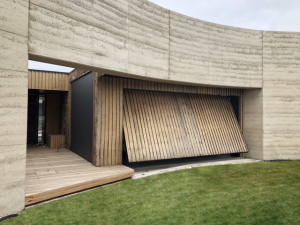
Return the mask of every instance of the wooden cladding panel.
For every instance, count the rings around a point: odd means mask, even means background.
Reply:
[[[120,79],[122,83],[123,81],[124,87],[125,89],[146,90],[160,91],[169,92],[186,93],[205,94],[212,95],[233,96],[241,96],[242,94],[242,89],[222,88],[211,87],[191,86],[175,84],[162,83],[158,82],[140,80],[123,78],[117,78]],[[107,77],[102,77],[103,80]]]
[[[98,100],[95,101],[98,106],[98,122],[97,120],[98,126],[96,141],[96,153],[93,154],[96,159],[92,159],[94,164],[103,166],[116,165],[122,164],[122,139],[123,103],[123,86],[119,79],[114,77],[108,77],[104,79],[101,78],[98,84]]]
[[[247,148],[239,126],[238,122],[236,118],[231,104],[228,98],[219,96],[191,95],[189,95],[189,99],[192,105],[196,120],[197,120],[198,128],[202,130],[201,135],[204,141],[204,145],[209,155],[212,154],[221,154],[236,153],[247,152]]]
[[[55,93],[49,92],[51,93],[47,93],[46,104],[46,134],[60,134],[61,122],[61,94],[59,93]]]
[[[190,157],[225,154],[247,152],[247,148],[230,102],[227,97],[193,94],[186,94],[146,91],[126,90],[124,97],[124,129],[129,161],[134,162]]]
[[[48,90],[63,91],[67,91],[69,90],[69,86],[70,80],[69,74],[63,73],[48,72],[42,71],[29,71],[28,84],[28,89]]]
[[[233,96],[242,96],[242,90],[238,89],[207,87],[189,86],[181,85],[139,80],[109,76],[102,76],[98,78],[99,74],[95,73],[98,80],[95,84],[98,88],[95,92],[95,107],[94,112],[96,116],[94,118],[95,125],[94,130],[94,137],[93,164],[96,166],[105,166],[122,164],[123,123],[123,94],[125,89],[129,89],[155,91],[182,93],[188,93],[214,95]],[[167,111],[170,113],[167,119],[165,117],[163,121],[165,125],[170,123],[177,129],[184,129],[177,118],[174,117],[176,111],[176,105],[173,105],[168,106],[173,110]],[[159,152],[161,145],[165,145],[165,143],[159,144],[159,138],[149,137],[149,144],[153,151],[154,157],[158,157]],[[184,139],[175,130],[167,135],[171,138],[180,140],[179,144],[184,147]],[[200,142],[198,135],[199,131],[193,130],[191,134],[196,140],[193,144],[198,147]],[[140,105],[143,107],[149,107],[153,105],[152,99],[146,98],[144,103]],[[155,129],[158,125],[155,121],[151,121],[149,118],[145,118],[151,129]],[[152,109],[151,113],[155,115],[162,112],[162,108]],[[196,121],[190,118],[186,118],[187,122],[195,126]],[[174,154],[170,147],[166,154],[170,155]],[[161,133],[166,133],[163,127],[159,128]],[[181,110],[187,110],[191,107],[187,107]],[[140,117],[144,118],[142,113]],[[201,147],[198,151],[202,151]]]
[[[51,149],[62,147],[66,147],[62,144],[65,144],[65,135],[48,135],[46,136],[47,140],[47,146]]]

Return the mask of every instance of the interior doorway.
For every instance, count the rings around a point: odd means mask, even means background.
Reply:
[[[67,102],[67,92],[54,91],[36,90],[29,90],[28,97],[28,113],[27,124],[28,122],[27,131],[27,144],[32,145],[50,145],[51,138],[47,136],[55,136],[64,135],[66,126]],[[65,143],[64,140],[61,144]]]
[[[46,97],[44,92],[37,90],[29,90],[28,97],[28,111],[27,124],[28,122],[27,131],[27,143],[30,144],[34,144],[43,145],[45,142],[45,129]]]

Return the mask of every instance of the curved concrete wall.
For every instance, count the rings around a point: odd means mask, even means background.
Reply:
[[[95,70],[110,70],[111,74],[136,77],[143,79],[157,79],[168,82],[186,83],[204,85],[249,88],[262,88],[262,32],[230,27],[206,22],[169,11],[146,0],[88,1],[68,0],[64,1],[52,0],[47,1],[41,0],[31,0],[29,15],[30,22],[29,31],[29,50],[30,58],[45,61],[61,61],[70,66],[81,66]]]
[[[247,87],[261,87],[262,83],[262,33],[259,31],[255,31],[225,26],[206,22],[191,18],[172,12],[170,14],[170,79],[185,82],[195,82],[202,84]]]

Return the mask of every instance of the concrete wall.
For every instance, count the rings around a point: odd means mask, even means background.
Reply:
[[[137,78],[179,83],[246,88],[262,88],[262,32],[219,25],[187,17],[160,7],[146,0],[85,1],[68,0],[64,1],[48,0],[30,0],[29,50],[30,58],[50,62],[62,63],[66,65],[79,67],[97,71],[107,71],[111,74]]]
[[[300,159],[300,74],[300,33],[280,32],[264,32],[263,46],[264,52],[263,62],[264,66],[263,80],[264,79],[263,87],[264,135],[263,133],[264,143],[263,155],[265,160],[284,159]]]
[[[219,85],[233,87],[262,87],[262,32],[231,27],[206,22],[188,17],[171,11],[170,16],[170,79],[184,82],[188,82],[209,85]]]
[[[25,178],[26,146],[27,107],[28,79],[28,49],[27,45],[28,37],[28,14],[29,0],[1,0],[0,3],[0,86],[0,218],[20,212],[24,208]]]
[[[300,33],[284,32],[267,32],[263,31],[263,89],[253,90],[244,90],[244,133],[247,144],[250,150],[246,157],[268,160],[287,160],[300,159],[300,71]]]
[[[244,90],[243,93],[243,133],[249,152],[249,153],[242,155],[245,157],[263,160],[263,102],[263,89],[253,89],[251,90]]]

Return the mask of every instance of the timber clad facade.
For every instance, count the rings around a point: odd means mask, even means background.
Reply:
[[[66,142],[66,137],[69,133],[70,123],[69,125],[70,104],[68,100],[70,85],[70,75],[67,73],[62,73],[43,71],[29,70],[28,75],[28,89],[29,97],[28,101],[27,144],[41,144],[46,143],[51,148],[56,148],[57,144],[64,148]],[[59,135],[63,135],[59,139],[55,138],[50,138],[50,136],[56,136]]]
[[[38,71],[29,71],[29,90],[38,90],[46,96],[45,112],[45,134],[44,141],[51,148],[67,147],[96,166],[102,166],[121,165],[124,155],[124,150],[129,162],[135,162],[178,158],[249,152],[242,134],[243,126],[243,90],[239,89],[193,86],[158,82],[119,77],[80,70],[75,70],[69,74],[59,74],[54,72]],[[32,117],[28,122],[28,127],[34,127],[30,125],[35,121]],[[232,104],[231,98],[236,98],[236,103]]]
[[[30,70],[28,76],[28,89],[48,90],[57,91],[69,91],[70,77],[68,73],[62,73],[50,72],[44,71]]]
[[[95,146],[93,153],[93,164],[96,166],[102,166],[117,165],[122,163],[123,128],[128,141],[129,140],[139,134],[129,133],[134,131],[134,127],[129,125],[128,119],[132,119],[127,114],[129,110],[128,105],[129,103],[134,104],[134,101],[128,100],[128,96],[124,95],[130,90],[138,90],[149,91],[146,93],[178,93],[179,96],[184,93],[195,94],[201,94],[209,96],[238,96],[241,102],[243,90],[239,89],[202,87],[182,85],[140,80],[109,76],[99,76],[96,72],[95,76],[98,81],[97,92],[95,96],[95,121],[98,126],[94,128]],[[143,145],[147,145],[144,141],[138,139],[135,141],[131,141],[127,142],[130,153],[134,147],[139,155],[143,150],[140,141],[142,141]],[[164,125],[163,123],[154,125],[152,132],[154,136],[159,134],[157,134],[159,127]],[[168,140],[166,141],[176,141],[176,137],[166,136],[163,138]],[[148,107],[155,108],[152,110],[157,110],[154,102],[151,106],[149,102]],[[162,111],[156,116],[160,117],[165,113],[164,109],[160,109]],[[170,158],[179,158],[184,155],[177,154],[177,156],[169,157]],[[214,134],[215,136],[209,136],[212,140],[220,134]],[[218,153],[216,151],[214,154],[210,153],[204,154],[202,155],[214,155]],[[242,103],[239,103],[240,109],[239,111],[242,112]],[[218,124],[211,124],[215,121],[211,120],[212,123],[208,122],[208,124],[216,126]],[[131,160],[134,161],[148,161],[150,158],[143,160]],[[181,133],[185,138],[189,135],[186,133]],[[186,157],[197,156],[192,154],[184,156]],[[138,119],[135,124],[137,125],[142,119]],[[236,152],[248,152],[244,149]],[[219,154],[226,154],[221,149]],[[137,97],[144,92],[140,92],[136,95]],[[185,99],[182,99],[183,101],[180,105],[184,104]],[[164,159],[162,158],[156,157],[156,159]],[[155,142],[158,147],[159,143]],[[137,146],[129,146],[132,144]],[[160,151],[164,151],[162,147]],[[149,118],[149,115],[144,118]],[[127,115],[127,121],[125,116]],[[236,126],[237,122],[234,125]]]
[[[169,93],[146,91],[126,90],[124,94],[124,129],[129,161],[136,162],[166,159],[203,156],[247,152],[247,148],[242,136],[239,125],[228,97],[195,94]]]

